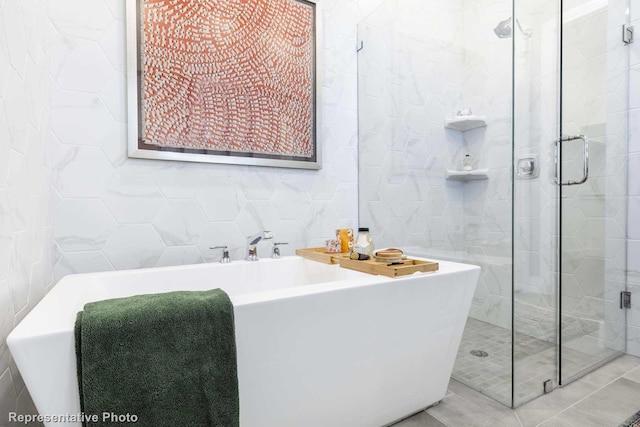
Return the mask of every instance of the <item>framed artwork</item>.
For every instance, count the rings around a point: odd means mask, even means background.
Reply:
[[[319,62],[320,18],[316,0],[127,0],[128,157],[182,161],[236,164],[311,169],[320,169],[320,149],[317,136],[318,130]]]

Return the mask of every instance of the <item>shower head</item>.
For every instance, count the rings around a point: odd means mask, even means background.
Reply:
[[[510,16],[509,18],[505,20],[500,22],[494,29],[495,34],[500,38],[507,38],[511,37],[512,33],[511,22],[512,22],[512,18]]]
[[[512,18],[510,17],[505,20],[500,22],[494,29],[495,34],[500,38],[510,38],[512,35],[512,28],[511,26],[512,22]],[[520,23],[520,21],[516,18],[516,23],[518,28],[525,38],[530,38],[533,33],[533,29],[524,29]]]

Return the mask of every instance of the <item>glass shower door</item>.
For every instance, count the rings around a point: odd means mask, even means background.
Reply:
[[[555,143],[555,169],[554,180],[559,189],[560,294],[559,369],[560,384],[564,385],[617,356],[626,349],[626,326],[625,311],[621,307],[621,295],[626,285],[626,201],[628,57],[628,50],[621,36],[623,24],[627,23],[628,1],[601,1],[573,0],[562,2],[561,89],[561,136]]]

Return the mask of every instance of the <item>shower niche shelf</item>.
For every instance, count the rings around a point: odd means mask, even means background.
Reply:
[[[469,116],[458,116],[451,118],[447,118],[445,121],[445,128],[451,129],[463,132],[483,127],[486,127],[486,116],[479,116],[471,115]]]
[[[449,180],[465,181],[480,180],[485,180],[489,178],[488,173],[489,169],[477,169],[469,171],[464,171],[447,169],[446,174],[446,179]]]

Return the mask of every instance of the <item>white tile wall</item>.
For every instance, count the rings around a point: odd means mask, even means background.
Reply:
[[[369,226],[375,243],[379,246],[406,246],[409,241],[418,246],[451,251],[462,247],[462,187],[445,182],[445,170],[463,150],[464,140],[459,132],[444,130],[444,118],[460,108],[464,60],[463,21],[455,17],[463,14],[461,1],[445,3],[406,1],[390,1],[360,24],[359,34],[365,48],[359,53],[359,73],[361,84],[359,111],[360,123],[360,219],[363,226]]]
[[[126,159],[124,0],[68,0],[63,2],[50,2],[48,12],[54,30],[51,36],[53,50],[50,73],[53,78],[50,143],[56,148],[53,181],[61,202],[55,214],[54,235],[59,257],[55,266],[55,280],[70,273],[171,265],[218,260],[221,254],[208,248],[217,245],[229,245],[232,259],[245,257],[246,237],[263,229],[272,230],[277,240],[292,243],[282,248],[285,254],[292,254],[295,248],[321,244],[332,236],[336,227],[357,227],[357,171],[356,26],[359,19],[379,5],[383,0],[322,1],[324,76],[321,108],[323,119],[320,135],[324,161],[322,171],[308,171]],[[269,244],[260,245],[262,256],[269,256]]]
[[[496,16],[510,16],[511,4],[503,1],[463,2],[442,2],[392,1],[371,15],[359,26],[364,48],[359,55],[362,90],[360,96],[360,220],[371,228],[374,241],[378,246],[417,246],[431,256],[439,256],[483,265],[483,272],[474,298],[471,316],[509,328],[511,319],[510,256],[511,239],[510,166],[511,42],[496,38],[491,29],[496,23]],[[489,127],[464,133],[444,128],[444,119],[469,106],[476,114],[487,116]],[[465,153],[471,153],[476,168],[490,167],[489,181],[465,183],[445,180],[445,169],[460,169]]]
[[[292,243],[282,251],[290,253],[296,247],[320,244],[336,227],[357,226],[356,97],[356,23],[380,4],[382,0],[324,1],[323,81],[321,138],[324,164],[320,172],[133,160],[126,158],[124,0],[95,0],[43,1],[0,0],[0,340],[0,424],[5,425],[5,414],[18,408],[36,412],[3,340],[55,281],[67,274],[204,262],[218,259],[220,254],[209,250],[209,245],[229,244],[234,259],[245,257],[246,236],[261,229],[271,229],[278,240]]]
[[[5,0],[0,3],[0,425],[8,425],[8,412],[24,408],[31,413],[36,413],[28,393],[12,359],[5,342],[7,335],[53,284],[53,257],[52,212],[55,202],[51,189],[52,163],[45,155],[46,131],[49,119],[48,66],[48,47],[46,41],[48,26],[44,3],[40,1]]]
[[[640,357],[640,44],[636,43],[630,45],[630,60],[632,68],[630,75],[630,99],[631,109],[629,113],[629,140],[628,144],[629,158],[629,163],[628,167],[629,173],[628,183],[629,187],[628,214],[627,254],[628,284],[629,289],[632,293],[632,307],[627,318],[628,323],[627,336],[627,352]],[[640,29],[640,5],[632,1],[631,12],[632,24],[636,29]]]

